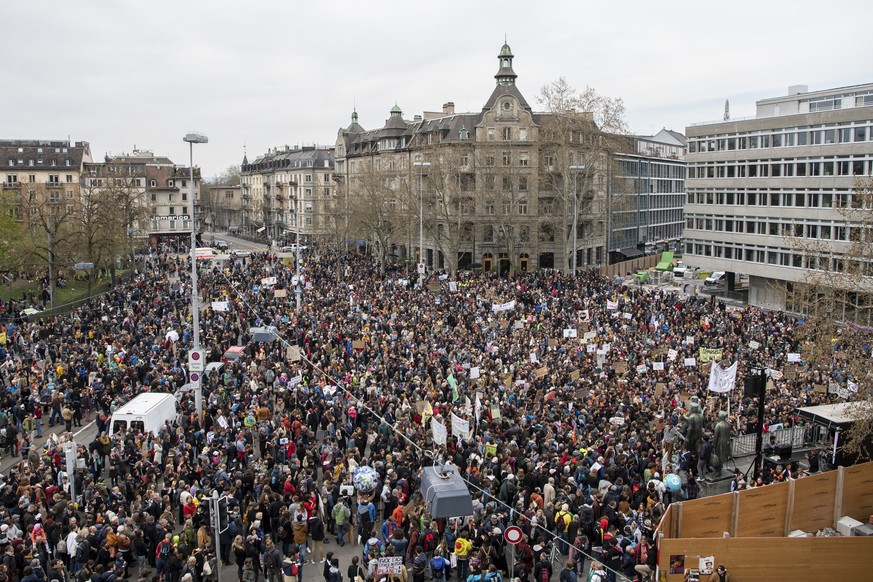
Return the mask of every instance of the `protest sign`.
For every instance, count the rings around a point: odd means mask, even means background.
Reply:
[[[377,575],[384,575],[386,576],[396,574],[402,574],[403,568],[403,556],[394,557],[393,555],[389,557],[382,557],[378,558],[376,571]]]
[[[695,367],[697,363],[695,358],[691,357],[692,358],[684,358],[684,366],[687,367]]]
[[[547,373],[549,369],[545,366],[543,366],[536,370],[535,374],[536,378],[540,378],[544,377]]]
[[[700,347],[699,352],[698,358],[700,363],[705,363],[713,361],[721,360],[723,356],[723,349],[719,348],[715,349]]]
[[[447,442],[447,430],[445,426],[435,418],[431,418],[432,437],[434,441],[437,445],[445,445]]]

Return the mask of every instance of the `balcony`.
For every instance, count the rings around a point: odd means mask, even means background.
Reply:
[[[61,188],[65,185],[64,184],[59,182],[47,182],[46,185],[47,188]]]

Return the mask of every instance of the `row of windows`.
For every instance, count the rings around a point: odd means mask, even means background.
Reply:
[[[812,128],[807,127],[771,130],[752,133],[746,135],[711,137],[690,138],[688,142],[688,153],[744,150],[749,149],[788,147],[845,143],[857,143],[873,140],[873,133],[869,120],[857,125],[849,125],[827,126]]]
[[[805,254],[801,252],[770,247],[724,243],[708,243],[696,241],[688,241],[686,248],[694,255],[759,263],[771,265],[804,269],[824,269],[835,272],[843,272],[849,269],[856,272],[859,268],[859,263],[839,256],[823,256],[819,254]],[[865,270],[869,275],[873,275],[873,265],[866,263]]]
[[[727,205],[750,206],[795,207],[826,208],[844,208],[851,204],[854,197],[852,192],[843,190],[823,191],[799,189],[790,191],[784,191],[780,189],[742,189],[737,191],[705,191],[689,190],[686,194],[688,204]]]
[[[740,233],[775,236],[780,236],[839,241],[847,241],[860,234],[861,228],[833,222],[826,223],[807,221],[783,222],[776,220],[765,220],[743,217],[696,217],[685,217],[686,228],[716,232]]]
[[[647,160],[619,160],[622,171],[623,177],[630,178],[657,178],[684,179],[686,175],[686,165],[678,163],[660,163]]]
[[[27,159],[27,166],[31,167],[44,165],[44,160],[40,159],[35,160],[33,159]],[[10,158],[8,160],[8,166],[12,167],[17,165],[16,164],[16,159]],[[57,160],[52,158],[49,162],[51,167],[57,166]],[[18,166],[25,165],[25,160],[20,158],[17,161]],[[66,159],[64,165],[67,167],[71,167],[71,160]]]
[[[760,160],[702,164],[688,166],[688,178],[730,178],[832,176],[855,176],[870,175],[873,170],[873,164],[870,159],[859,157],[843,158],[831,157],[814,159],[810,158],[787,161],[778,161]]]
[[[7,186],[17,184],[18,182],[18,174],[7,174],[6,176],[5,183]],[[47,184],[56,184],[60,183],[60,176],[55,174],[48,176]],[[28,174],[28,183],[36,183],[36,175],[32,174]],[[65,183],[73,183],[73,175],[65,175]]]

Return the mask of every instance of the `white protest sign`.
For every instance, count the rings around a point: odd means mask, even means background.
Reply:
[[[212,301],[211,306],[212,310],[217,312],[220,311],[229,311],[229,302],[225,301]]]
[[[292,388],[296,386],[297,384],[301,383],[303,378],[302,374],[298,374],[298,375],[288,379],[287,384],[287,388]]]
[[[266,286],[271,286],[276,284],[277,282],[277,278],[273,276],[274,277],[270,277],[262,278],[261,281],[261,285]]]
[[[641,364],[636,367],[636,370],[637,374],[642,374],[646,373],[647,369],[647,368],[645,364]]]
[[[452,413],[451,420],[452,432],[454,436],[466,440],[469,438],[469,422]]]
[[[664,363],[662,362],[653,362],[652,364],[653,370],[658,371],[663,371],[664,369]]]
[[[512,300],[505,303],[492,305],[492,312],[496,313],[506,311],[512,310],[516,304],[516,300]]]
[[[480,376],[480,368],[478,367],[471,367],[469,373],[469,378],[472,379],[478,379]]]
[[[798,353],[788,353],[787,356],[787,361],[790,363],[797,363],[801,362],[801,355]]]
[[[403,569],[403,556],[396,557],[392,556],[390,557],[382,557],[378,558],[377,566],[376,575],[384,575],[401,574]]]
[[[684,361],[684,365],[687,367],[695,367],[696,365],[696,358],[690,357],[692,358],[685,358]]]
[[[437,445],[445,445],[447,442],[447,430],[445,426],[440,422],[434,418],[431,418],[432,437],[434,441]]]
[[[457,284],[455,281],[451,281],[450,283],[449,281],[449,288],[450,292],[457,292]]]
[[[567,329],[563,329],[563,337],[566,338],[576,338],[577,336],[577,330],[573,328],[565,328]]]
[[[671,361],[675,361],[676,357],[678,356],[678,352],[674,349],[670,349],[667,353],[668,359]]]
[[[596,336],[596,332],[594,331],[589,331],[584,333],[583,338],[586,340],[590,340],[595,338]]]
[[[589,353],[593,353],[598,350],[597,349],[597,345],[595,344],[588,344],[586,347],[586,352]]]
[[[750,340],[748,344],[749,348],[754,349],[759,349],[760,347],[760,343],[754,340]]]

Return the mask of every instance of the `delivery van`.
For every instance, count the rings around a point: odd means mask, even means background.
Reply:
[[[176,399],[173,394],[159,393],[145,393],[137,396],[112,414],[110,428],[110,435],[123,431],[137,433],[151,433],[157,435],[167,421],[174,421],[177,415],[176,408]]]

